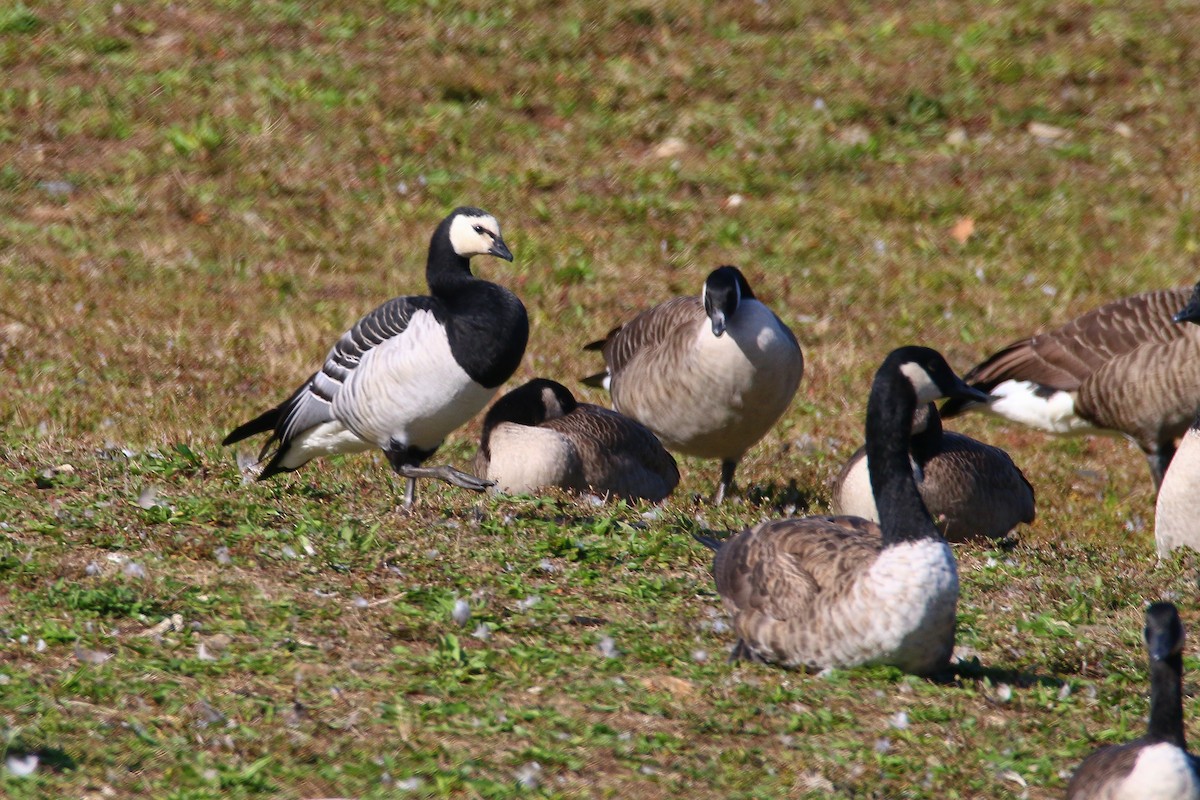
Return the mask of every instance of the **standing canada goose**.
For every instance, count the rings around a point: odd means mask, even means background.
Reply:
[[[935,404],[928,404],[918,408],[914,418],[911,442],[912,467],[922,501],[947,541],[957,542],[980,537],[993,539],[1002,538],[1020,523],[1031,523],[1035,516],[1035,498],[1033,488],[1005,451],[958,433],[944,431]],[[878,521],[879,517],[870,484],[865,447],[860,447],[843,468],[835,484],[833,503],[835,513]]]
[[[1099,749],[1082,762],[1068,785],[1067,800],[1200,800],[1200,778],[1194,758],[1187,752],[1182,704],[1182,654],[1184,642],[1184,631],[1176,606],[1166,602],[1157,602],[1147,608],[1144,635],[1150,658],[1150,716],[1147,736],[1124,745],[1109,746]]]
[[[891,352],[876,373],[867,406],[865,436],[871,485],[880,510],[880,524],[850,516],[816,516],[763,522],[723,543],[700,539],[717,550],[713,565],[716,584],[739,639],[734,655],[795,667],[823,668],[887,662],[915,674],[931,674],[946,666],[953,650],[959,587],[955,558],[921,500],[909,461],[911,427],[915,408],[944,396],[985,399],[983,393],[966,385],[935,350],[910,345]]]
[[[736,467],[747,450],[766,434],[787,408],[797,389],[803,373],[803,357],[792,331],[767,307],[758,301],[743,274],[734,266],[723,266],[709,274],[700,297],[678,297],[647,310],[610,332],[604,340],[589,344],[585,349],[602,350],[608,370],[584,379],[586,384],[610,389],[615,409],[649,427],[670,450],[703,458],[721,459],[721,479],[714,500],[720,504],[730,489]]]
[[[542,487],[555,486],[570,490],[589,491],[625,499],[657,502],[668,496],[680,480],[675,461],[649,429],[619,413],[588,403],[578,403],[567,388],[556,382],[538,378],[511,391],[498,400],[485,415],[480,449],[476,462],[476,473],[495,483],[498,490],[514,493],[530,492]]]
[[[430,295],[395,297],[366,315],[337,341],[322,366],[283,403],[235,429],[222,441],[226,446],[259,433],[272,432],[259,455],[260,462],[272,454],[257,479],[297,469],[312,458],[339,453],[359,452],[375,447],[382,448],[395,472],[408,478],[404,506],[413,504],[416,477],[433,477],[470,490],[483,491],[489,483],[447,466],[422,467],[448,434],[482,410],[499,386],[514,372],[523,355],[528,337],[528,320],[524,306],[510,290],[471,275],[469,258],[488,254],[510,261],[514,258],[501,237],[498,220],[479,208],[459,207],[439,224],[430,241],[426,271]]]
[[[1176,548],[1186,546],[1200,552],[1200,407],[1196,416],[1185,434],[1161,484],[1156,503],[1155,536],[1158,555],[1163,558]],[[1200,324],[1200,284],[1198,282],[1187,305],[1174,316],[1174,321],[1179,324],[1187,323]]]
[[[1172,324],[1172,315],[1188,300],[1188,289],[1155,291],[1124,298],[1099,307],[1054,330],[1011,344],[972,369],[965,377],[970,384],[989,392],[995,399],[982,407],[1001,416],[1057,435],[1104,431],[1123,434],[1133,440],[1147,456],[1156,491],[1175,451],[1175,443],[1189,425],[1200,401],[1200,329]],[[942,406],[942,417],[949,418],[977,404],[951,401]]]

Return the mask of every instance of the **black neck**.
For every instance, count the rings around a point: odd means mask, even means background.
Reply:
[[[427,259],[426,276],[431,295],[438,297],[455,290],[464,283],[476,280],[471,273],[469,259],[455,252],[451,243],[449,233],[450,220],[448,217],[435,231],[431,239]]]
[[[1169,743],[1186,750],[1182,702],[1182,655],[1174,654],[1161,661],[1151,660],[1150,665],[1151,704],[1148,734],[1146,738],[1152,742]]]
[[[940,451],[943,437],[943,429],[935,404],[931,403],[917,414],[924,417],[925,425],[923,429],[911,434],[911,446],[912,452],[918,463],[923,464]]]
[[[916,396],[912,385],[897,368],[877,372],[868,402],[865,439],[870,481],[880,518],[884,545],[930,538],[938,538],[939,534],[919,494],[912,471],[910,453],[913,414],[916,408]]]

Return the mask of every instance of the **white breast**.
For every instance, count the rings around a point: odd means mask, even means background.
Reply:
[[[1172,549],[1187,546],[1200,553],[1200,432],[1193,428],[1189,428],[1172,460],[1162,483],[1156,502],[1155,538],[1158,554],[1165,557]]]
[[[449,433],[478,413],[495,393],[472,380],[454,359],[445,330],[429,311],[416,311],[403,332],[368,351],[349,376],[334,402],[333,415],[365,439],[382,448],[387,448],[392,441],[429,450],[435,449]]]
[[[492,429],[489,445],[490,457],[485,478],[496,482],[495,490],[510,493],[532,492],[544,487],[578,488],[580,467],[577,454],[569,442],[559,433],[551,429],[504,423]]]
[[[1120,788],[1114,795],[1115,800],[1200,800],[1200,786],[1189,757],[1185,752],[1171,744],[1163,743],[1143,748],[1139,754],[1133,770],[1122,783]]]
[[[926,672],[946,662],[952,653],[959,586],[955,559],[949,545],[941,540],[924,539],[919,541],[902,543],[886,548],[860,582],[862,587],[859,597],[864,618],[868,620],[863,636],[882,656],[869,658],[867,662],[895,664],[908,671]]]
[[[1078,415],[1075,410],[1075,393],[1058,390],[1047,397],[1037,394],[1037,385],[1029,381],[1007,380],[992,388],[989,393],[996,399],[987,406],[988,410],[1010,420],[1055,434],[1066,434],[1096,430],[1092,424]]]

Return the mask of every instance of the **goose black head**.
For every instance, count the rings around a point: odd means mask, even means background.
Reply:
[[[702,299],[706,315],[710,320],[714,336],[719,337],[724,334],[729,320],[735,313],[740,303],[747,299],[754,299],[754,294],[743,274],[735,266],[721,266],[708,275],[703,288]]]
[[[451,246],[457,255],[467,258],[477,255],[492,255],[508,261],[513,261],[513,255],[502,239],[499,224],[495,217],[481,209],[470,207],[460,207],[451,213],[448,234]]]
[[[1200,325],[1200,282],[1195,287],[1187,305],[1173,316],[1173,321],[1177,323],[1190,322]]]
[[[521,425],[535,426],[549,419],[559,418],[571,412],[577,405],[577,401],[565,386],[547,379],[536,378],[512,390],[495,402],[485,417],[484,426],[487,431],[504,421]]]
[[[984,402],[988,402],[991,398],[988,394],[968,385],[953,371],[940,353],[927,347],[907,346],[894,350],[886,360],[896,365],[899,371],[906,377],[913,388],[918,406],[945,397]]]
[[[1170,657],[1182,655],[1184,640],[1184,629],[1176,607],[1168,602],[1156,602],[1147,607],[1144,634],[1151,661],[1164,661]]]

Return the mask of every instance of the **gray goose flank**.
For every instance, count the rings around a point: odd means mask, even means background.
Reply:
[[[429,477],[480,492],[490,484],[448,466],[422,467],[448,434],[479,412],[521,361],[528,337],[528,320],[524,306],[510,290],[471,275],[469,258],[480,254],[513,260],[494,216],[477,208],[459,207],[439,224],[430,240],[426,269],[430,295],[397,297],[374,309],[346,332],[331,349],[322,367],[299,386],[286,401],[233,430],[223,441],[226,446],[260,433],[271,432],[258,457],[267,460],[257,479],[297,469],[313,458],[338,453],[360,452],[375,447],[383,450],[395,472],[407,478],[405,506],[413,504],[416,478]]]
[[[769,521],[742,532],[723,544],[698,536],[715,550],[714,572],[717,588],[739,638],[734,655],[795,667],[822,668],[886,662],[916,674],[932,674],[946,667],[953,650],[959,585],[954,555],[926,510],[915,483],[909,459],[912,419],[917,406],[944,397],[986,398],[955,375],[940,354],[928,348],[909,346],[891,352],[877,371],[867,404],[865,436],[873,491],[879,506],[881,523],[845,516],[817,516]]]
[[[911,442],[912,466],[922,501],[947,541],[958,542],[976,538],[1001,539],[1020,523],[1032,523],[1035,517],[1035,496],[1033,488],[1005,451],[959,433],[944,431],[935,404],[919,407],[915,416]],[[833,512],[878,521],[878,512],[870,487],[865,447],[860,447],[850,458],[836,480],[833,495]]]
[[[1068,786],[1066,800],[1200,800],[1200,780],[1195,759],[1187,752],[1182,703],[1182,656],[1184,641],[1184,631],[1176,606],[1158,601],[1147,608],[1144,635],[1149,655],[1150,679],[1150,717],[1147,735],[1133,742],[1101,748],[1087,757],[1077,769]]]
[[[614,409],[649,427],[669,450],[698,457],[721,459],[721,478],[713,501],[721,503],[731,487],[736,467],[748,449],[761,439],[782,415],[794,397],[803,373],[803,356],[793,333],[769,308],[757,300],[746,278],[736,267],[722,266],[708,275],[700,297],[677,297],[645,311],[610,332],[604,340],[589,344],[586,349],[603,351],[608,370],[585,379],[585,383],[610,389]]]
[[[1200,329],[1172,324],[1172,315],[1188,300],[1188,288],[1147,292],[1113,301],[1080,316],[1061,327],[1011,344],[976,366],[965,377],[969,383],[990,393],[995,399],[986,404],[950,401],[941,408],[946,419],[977,406],[1013,421],[1056,434],[1103,432],[1123,434],[1136,443],[1147,457],[1156,491],[1176,449],[1176,440],[1186,431],[1200,403]]]
[[[1156,500],[1155,529],[1156,550],[1163,558],[1176,548],[1187,546],[1200,553],[1200,408],[1197,415],[1184,435],[1164,477]],[[1198,282],[1187,305],[1175,315],[1174,322],[1200,324],[1200,284]]]
[[[507,393],[493,404],[485,417],[476,467],[477,474],[494,482],[497,490],[513,493],[528,493],[544,487],[554,486],[573,491],[588,491],[623,499],[657,502],[671,494],[680,477],[674,460],[648,428],[618,413],[592,404],[578,402],[564,385],[539,377]]]

